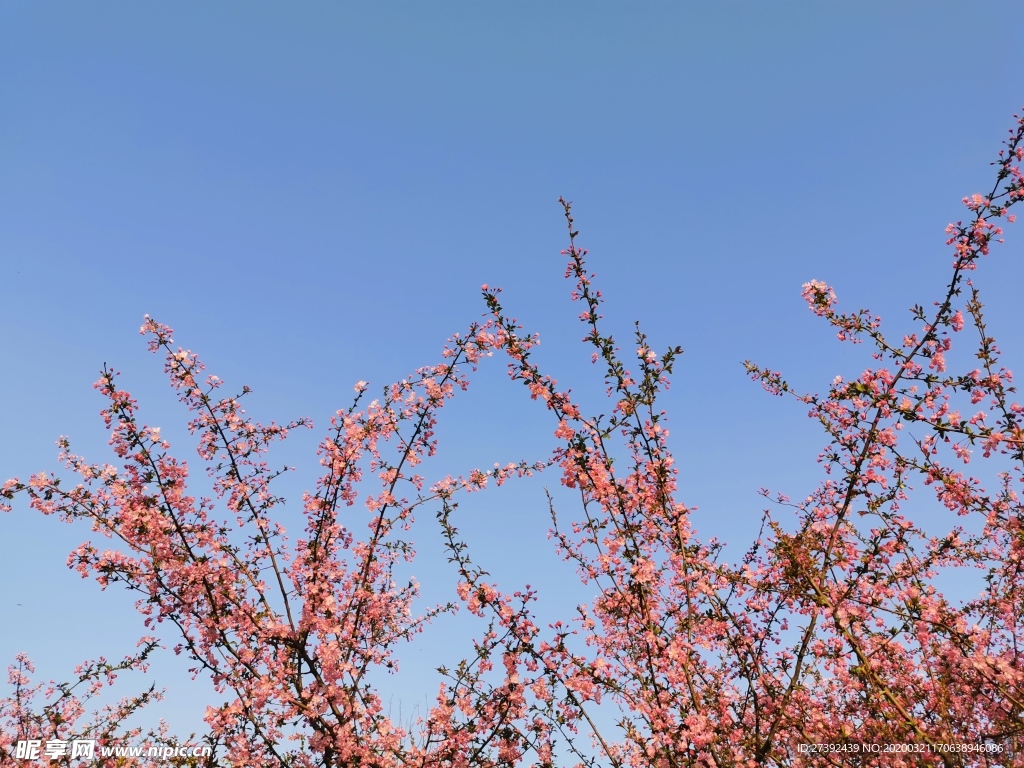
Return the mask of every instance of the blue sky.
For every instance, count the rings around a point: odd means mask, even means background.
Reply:
[[[104,360],[123,372],[122,384],[140,399],[144,416],[190,456],[181,413],[137,330],[145,313],[165,323],[231,387],[252,386],[247,411],[264,422],[310,416],[317,426],[270,456],[300,468],[288,495],[296,500],[315,478],[315,447],[332,412],[349,404],[354,381],[367,379],[375,389],[437,359],[444,340],[481,316],[480,283],[502,286],[505,307],[543,340],[536,360],[563,385],[593,396],[601,391],[563,275],[566,238],[557,196],[574,200],[577,226],[606,299],[606,325],[628,349],[632,322],[639,319],[658,349],[680,343],[685,348],[666,406],[681,472],[681,500],[698,507],[696,527],[744,549],[760,518],[762,485],[801,498],[816,485],[822,437],[796,404],[768,397],[742,374],[747,357],[782,371],[803,390],[822,391],[835,374],[854,375],[871,363],[866,351],[843,346],[802,304],[799,286],[812,278],[834,284],[844,307],[868,305],[902,332],[914,330],[905,307],[937,297],[951,262],[942,229],[962,214],[961,196],[991,188],[989,164],[1021,103],[1019,47],[1003,6],[942,3],[499,4],[41,4],[13,1],[0,7],[0,346],[6,365],[0,384],[0,476],[56,469],[55,438],[69,434],[74,450],[98,462],[110,457],[93,383]],[[29,650],[45,676],[65,677],[83,657],[126,654],[141,630],[129,596],[82,581],[62,564],[87,533],[18,506],[1,520],[1,660]],[[554,443],[550,416],[506,380],[497,359],[444,415],[439,473],[546,455]],[[566,575],[546,541],[545,485],[558,486],[551,476],[473,498],[461,508],[474,553],[510,586],[560,584]],[[1010,363],[1024,352],[1018,317],[1022,238],[1014,228],[976,276],[991,309],[989,320]],[[183,685],[185,662],[167,657],[156,666],[171,695],[161,713],[183,732],[199,727],[206,684]],[[437,553],[432,511],[413,538],[424,552],[415,574],[445,600],[455,581]],[[411,662],[397,693],[414,702],[437,686]],[[422,656],[457,645],[449,627],[418,651]]]

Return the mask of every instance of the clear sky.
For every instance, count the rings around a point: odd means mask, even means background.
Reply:
[[[607,299],[605,324],[628,349],[633,320],[640,320],[657,348],[685,347],[666,406],[681,473],[681,501],[697,506],[697,529],[745,549],[760,517],[760,486],[802,497],[815,487],[823,438],[796,403],[770,398],[743,375],[744,358],[772,366],[803,390],[823,391],[836,373],[851,377],[870,364],[866,350],[840,345],[800,300],[800,284],[818,278],[835,286],[843,307],[869,306],[902,332],[914,331],[906,307],[936,299],[950,270],[943,227],[962,215],[961,196],[991,188],[989,165],[1024,99],[1018,35],[1003,3],[381,3],[5,3],[0,8],[0,479],[56,468],[55,439],[63,433],[92,461],[110,459],[93,384],[104,361],[124,372],[122,384],[140,399],[144,417],[191,457],[182,413],[137,331],[145,313],[169,325],[232,389],[249,384],[248,412],[263,422],[311,416],[317,429],[292,438],[269,458],[300,468],[287,493],[295,502],[316,476],[315,448],[331,413],[350,404],[353,382],[365,378],[374,389],[437,359],[445,339],[481,316],[480,284],[501,285],[505,307],[543,340],[535,359],[561,383],[581,393],[601,391],[563,275],[566,237],[557,196],[573,199],[581,240]],[[80,579],[63,562],[88,531],[37,516],[20,503],[0,521],[0,660],[27,649],[46,677],[66,678],[82,658],[127,653],[142,630],[130,596]],[[548,455],[555,424],[493,360],[475,387],[442,414],[440,473]],[[474,553],[511,590],[528,582],[557,588],[571,578],[549,548],[544,490],[554,475],[472,498],[459,510]],[[1019,314],[1023,235],[1014,228],[976,274],[1008,361],[1024,356]],[[171,692],[162,713],[180,732],[198,728],[209,687],[187,683],[186,664],[165,653],[154,674]],[[429,670],[463,647],[453,625],[412,651],[397,692],[408,703],[437,689]],[[456,580],[437,551],[433,512],[424,511],[414,539],[425,554],[413,570],[434,600],[450,598]],[[563,496],[560,508],[571,519],[574,498]]]

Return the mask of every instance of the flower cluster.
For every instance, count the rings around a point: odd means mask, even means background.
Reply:
[[[273,469],[263,460],[271,444],[310,422],[259,425],[239,405],[248,388],[229,398],[193,352],[175,347],[172,330],[147,317],[142,328],[185,409],[215,499],[190,495],[191,470],[156,428],[140,423],[135,401],[106,366],[96,386],[107,402],[103,415],[119,465],[88,463],[61,437],[61,459],[81,480],[71,488],[51,473],[3,483],[0,499],[24,494],[39,512],[87,522],[113,545],[84,542],[67,561],[84,576],[133,590],[148,630],[166,633],[226,699],[206,709],[207,741],[235,764],[255,768],[591,766],[678,768],[841,765],[805,744],[915,744],[923,749],[857,753],[860,766],[1024,766],[1024,513],[1018,491],[1024,476],[1024,411],[985,322],[978,290],[966,277],[1002,232],[996,222],[1024,197],[1024,120],[1019,121],[998,161],[993,190],[964,199],[973,219],[947,229],[955,255],[948,288],[932,310],[913,308],[918,330],[890,339],[867,309],[841,314],[834,289],[816,280],[803,285],[804,300],[842,339],[873,346],[871,367],[849,380],[837,375],[826,395],[800,394],[778,373],[748,362],[746,371],[771,393],[794,396],[826,433],[822,484],[799,502],[763,491],[786,515],[766,510],[760,536],[737,562],[726,562],[720,542],[700,539],[680,494],[664,411],[657,407],[681,348],[658,354],[637,325],[630,371],[602,324],[601,302],[567,201],[561,200],[569,233],[566,270],[594,363],[601,362],[610,416],[591,416],[532,359],[538,340],[505,313],[496,288],[481,286],[488,320],[449,340],[438,364],[419,369],[363,405],[369,384],[359,380],[353,405],[336,413],[319,448],[320,478],[303,499],[304,529],[292,543],[275,513],[284,502],[271,488],[287,468]],[[459,496],[552,468],[579,495],[580,511],[568,523],[551,502],[551,539],[594,596],[571,620],[540,627],[534,611],[537,589],[504,589],[473,561],[457,526]],[[512,462],[429,480],[420,465],[438,450],[435,426],[444,405],[467,388],[478,363],[496,353],[507,355],[509,376],[550,413],[557,446],[546,460]],[[114,666],[102,660],[76,669],[78,683],[33,687],[27,656],[10,668],[12,695],[0,702],[0,732],[9,740],[93,735],[102,741],[136,734],[123,721],[157,693],[126,700],[84,723],[85,702],[122,669],[142,669],[157,641],[146,637],[141,652]],[[386,715],[373,673],[397,669],[397,646],[462,606],[482,624],[456,668],[441,667],[435,702],[418,722],[404,727]],[[396,584],[396,566],[416,557],[406,534],[423,505],[434,508],[453,571],[454,600],[416,615],[417,583]],[[959,600],[939,589],[948,574],[981,576],[978,594]],[[963,472],[979,459],[1000,465],[995,486]],[[911,515],[914,483],[935,494],[930,514]],[[957,354],[968,324],[978,331],[973,361],[966,368]],[[596,714],[609,704],[622,715],[611,729]],[[957,743],[992,745],[984,751],[944,749]],[[217,755],[180,764],[216,765]],[[20,763],[0,751],[0,767]]]

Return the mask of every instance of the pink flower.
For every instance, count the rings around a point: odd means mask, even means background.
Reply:
[[[802,296],[807,302],[812,311],[819,316],[825,316],[837,302],[837,298],[835,292],[827,285],[821,281],[813,280],[803,285],[802,292]]]

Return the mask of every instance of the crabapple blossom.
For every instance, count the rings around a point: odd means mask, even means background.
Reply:
[[[659,354],[637,326],[626,363],[602,323],[601,303],[567,200],[561,200],[569,234],[566,270],[594,363],[600,363],[611,416],[591,415],[532,359],[538,339],[504,311],[497,287],[481,286],[488,319],[449,339],[437,363],[419,369],[363,404],[369,385],[360,379],[352,406],[336,412],[318,449],[319,480],[302,498],[303,527],[289,537],[276,513],[284,503],[272,485],[288,468],[272,468],[264,459],[272,444],[310,421],[258,424],[240,405],[248,387],[229,397],[192,351],[175,346],[172,329],[146,316],[141,330],[187,412],[199,462],[212,482],[213,498],[192,495],[196,472],[155,428],[141,423],[136,402],[106,365],[97,384],[116,463],[89,463],[60,438],[60,458],[78,481],[69,485],[50,472],[5,481],[0,492],[6,503],[22,494],[37,512],[89,523],[95,536],[72,551],[67,564],[85,576],[135,591],[146,632],[139,653],[114,666],[102,659],[75,669],[76,683],[33,684],[31,660],[19,655],[9,672],[11,695],[0,701],[0,732],[6,740],[94,736],[100,740],[167,737],[165,726],[145,736],[124,720],[158,694],[154,690],[86,716],[86,702],[122,670],[143,669],[160,636],[213,682],[219,699],[204,714],[215,756],[181,765],[235,764],[255,768],[598,766],[645,768],[1024,766],[1024,506],[1024,411],[985,320],[978,289],[966,278],[1003,234],[996,222],[1024,198],[1024,120],[1019,119],[997,160],[993,189],[964,198],[971,220],[948,225],[953,273],[933,309],[913,308],[914,328],[885,335],[881,320],[865,309],[842,314],[835,289],[813,279],[801,291],[812,312],[836,329],[839,340],[873,345],[871,364],[857,376],[835,376],[824,395],[800,392],[777,372],[748,361],[745,370],[771,394],[792,396],[826,434],[820,485],[797,502],[768,490],[760,536],[731,562],[721,542],[701,537],[681,493],[659,396],[668,387],[680,347]],[[568,521],[549,498],[555,552],[573,565],[593,597],[571,617],[541,627],[534,611],[539,589],[500,585],[475,561],[457,526],[464,496],[548,470],[579,497],[580,510]],[[434,430],[444,405],[467,390],[478,363],[505,354],[509,379],[550,414],[556,446],[550,456],[430,478],[423,467],[440,446]],[[439,667],[434,705],[414,724],[399,724],[386,714],[373,674],[398,668],[397,649],[439,617],[464,608],[480,625],[456,668]],[[421,507],[433,511],[451,564],[453,601],[416,612],[417,583],[397,584],[395,568],[417,556],[407,536]],[[950,574],[979,588],[960,600],[940,589]],[[935,501],[923,515],[909,501],[916,490]],[[621,715],[611,727],[597,715],[603,706]],[[26,764],[2,750],[0,767]],[[963,473],[993,467],[994,480]]]

